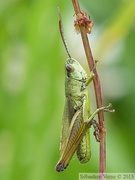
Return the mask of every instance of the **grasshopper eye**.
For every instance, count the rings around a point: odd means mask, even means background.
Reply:
[[[66,64],[66,70],[69,72],[73,72],[75,70],[74,67],[69,64]]]

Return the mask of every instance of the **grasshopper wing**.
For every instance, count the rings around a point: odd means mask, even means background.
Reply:
[[[89,126],[88,126],[87,122],[83,122],[83,124],[80,120],[80,119],[82,116],[82,109],[79,109],[74,115],[70,124],[69,129],[68,137],[66,138],[66,142],[64,142],[64,147],[62,142],[61,147],[61,155],[60,159],[57,164],[56,167],[56,171],[58,171],[59,172],[65,170],[68,165],[78,146],[87,130],[88,130]]]
[[[63,117],[62,122],[61,136],[60,143],[60,155],[62,154],[66,144],[66,142],[68,138],[70,132],[69,128],[72,120],[73,115],[74,117],[75,112],[74,107],[73,109],[72,104],[70,98],[66,98],[65,104]]]

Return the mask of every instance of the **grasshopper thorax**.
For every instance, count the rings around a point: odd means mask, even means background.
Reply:
[[[87,74],[80,64],[79,63],[79,62],[72,58],[68,58],[66,61],[65,67],[66,71],[67,77],[78,81],[86,82],[87,78]]]

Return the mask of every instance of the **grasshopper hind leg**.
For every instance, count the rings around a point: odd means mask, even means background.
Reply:
[[[81,142],[78,146],[76,153],[79,161],[81,162],[79,163],[87,163],[90,159],[91,155],[90,142],[90,137],[89,128],[88,130],[84,136]]]
[[[76,151],[77,156],[79,161],[81,162],[79,163],[87,163],[90,159],[91,155],[90,142],[90,129],[88,129],[82,140],[78,146],[78,147]],[[87,102],[88,98],[88,94],[83,94],[82,99],[82,120],[81,118],[82,123],[83,123],[88,120],[88,118],[90,115],[90,108],[88,100]]]

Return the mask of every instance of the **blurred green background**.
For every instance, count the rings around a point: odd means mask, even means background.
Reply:
[[[51,179],[58,180],[67,179],[78,179],[78,172],[98,172],[99,168],[99,145],[92,136],[91,138],[92,150],[91,162],[81,165],[74,156],[68,168],[63,173],[57,173],[54,168],[59,158],[59,146],[61,125],[64,103],[64,62],[67,56],[59,34],[58,21],[57,6],[60,7],[63,18],[63,22],[66,36],[71,53],[74,58],[78,59],[89,74],[88,68],[80,37],[74,31],[73,25],[74,13],[71,1],[38,0],[1,0],[0,3],[0,180],[40,180]],[[82,9],[87,11],[90,15],[95,24],[91,34],[89,36],[94,58],[99,61],[97,67],[100,76],[102,87],[104,104],[112,103],[116,111],[115,113],[109,113],[105,114],[107,134],[107,172],[135,172],[135,11],[135,0],[115,0],[111,1],[105,0],[80,0]],[[91,84],[91,92],[90,90],[92,111],[96,110],[93,90]]]

